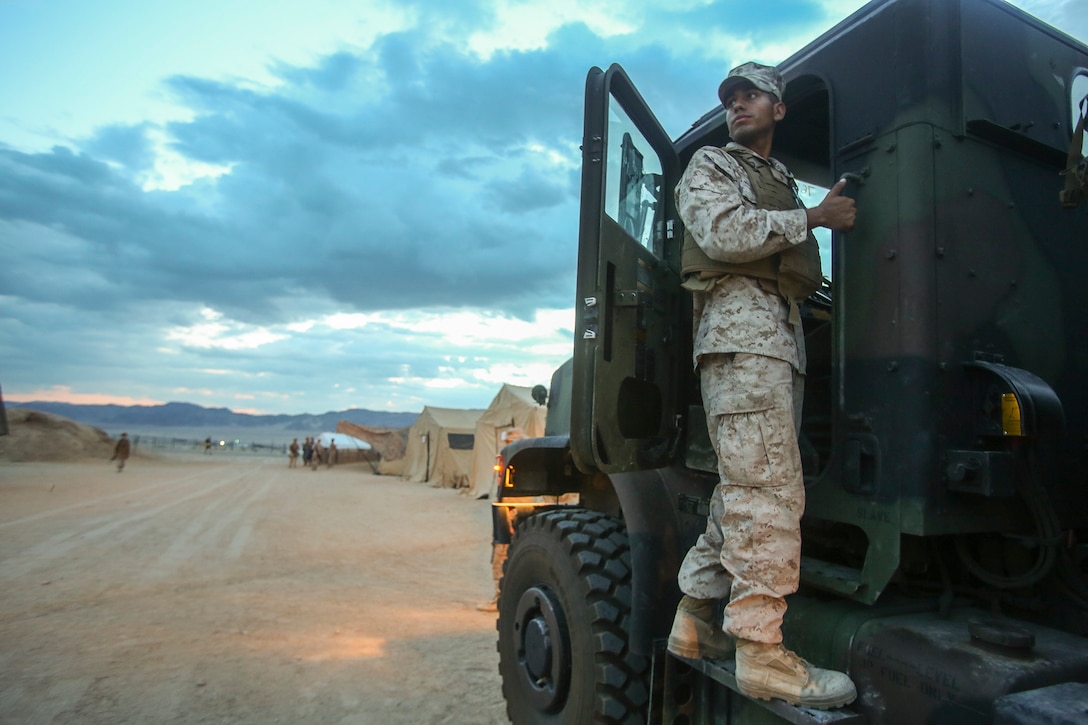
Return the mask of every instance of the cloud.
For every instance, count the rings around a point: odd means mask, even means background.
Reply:
[[[338,53],[313,68],[280,67],[283,85],[262,91],[205,79],[176,77],[168,85],[195,115],[166,125],[171,150],[184,159],[230,172],[200,179],[176,191],[150,193],[140,184],[151,165],[148,128],[115,126],[100,131],[80,150],[59,146],[47,153],[0,152],[0,212],[25,231],[61,230],[74,245],[64,257],[39,260],[42,265],[68,269],[76,259],[84,272],[113,286],[117,294],[102,294],[93,284],[69,288],[69,302],[91,309],[113,308],[127,299],[177,301],[209,306],[252,321],[282,314],[281,299],[296,289],[319,290],[335,302],[363,310],[440,306],[514,309],[525,316],[538,306],[568,305],[572,292],[580,107],[577,84],[555,72],[555,66],[582,69],[557,51],[509,54],[499,62],[482,63],[445,44],[416,59],[408,81],[401,81],[411,36],[399,35],[381,41],[367,58]],[[366,104],[351,101],[357,87],[377,74],[391,79],[386,96]],[[31,296],[33,291],[13,280],[10,288]]]
[[[1026,12],[1042,19],[1048,24],[1082,42],[1088,42],[1088,16],[1082,0],[1019,0],[1015,4]]]
[[[216,406],[235,400],[294,411],[361,406],[417,410],[425,404],[474,407],[486,404],[499,382],[542,383],[571,350],[585,74],[589,66],[621,62],[673,137],[714,105],[717,84],[728,67],[751,56],[777,62],[862,4],[853,0],[781,0],[770,14],[762,5],[704,0],[592,0],[363,3],[346,17],[338,4],[314,0],[337,23],[336,42],[317,50],[290,48],[258,65],[249,57],[211,73],[202,61],[174,70],[155,87],[155,113],[100,123],[101,106],[86,114],[98,124],[82,134],[57,135],[51,148],[0,144],[0,345],[7,390],[48,390],[59,380],[74,395],[94,393],[158,401],[173,394]],[[322,13],[295,13],[275,38],[323,37],[313,24]],[[244,16],[238,36],[265,48]],[[1058,17],[1075,19],[1074,2],[1058,3]]]
[[[116,163],[137,173],[150,168],[154,162],[154,145],[149,135],[152,126],[148,122],[129,126],[119,125],[109,125],[98,130],[84,146],[89,155],[105,161]]]

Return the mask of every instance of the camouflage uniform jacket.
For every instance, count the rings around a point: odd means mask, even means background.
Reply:
[[[726,148],[703,147],[695,153],[675,190],[676,206],[681,219],[699,246],[710,258],[732,263],[745,263],[778,253],[805,240],[808,234],[806,210],[770,211],[758,209],[754,190],[746,172],[726,150],[744,149],[731,142]],[[704,354],[741,352],[768,356],[786,361],[802,374],[805,369],[803,331],[788,323],[789,306],[772,287],[754,278],[728,274],[706,291],[694,291],[694,363]],[[792,183],[792,176],[786,167],[775,159],[769,159],[775,178],[787,184]]]

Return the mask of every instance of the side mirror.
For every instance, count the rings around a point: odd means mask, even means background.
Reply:
[[[548,392],[544,385],[537,385],[532,388],[531,395],[534,401],[538,404],[543,406],[547,403]]]

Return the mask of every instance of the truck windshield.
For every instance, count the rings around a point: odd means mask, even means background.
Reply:
[[[832,278],[831,231],[825,228],[817,228],[813,233],[819,245],[822,271],[823,275],[830,280]],[[824,198],[828,192],[827,188],[798,179],[798,189],[799,195],[806,208],[817,206]]]

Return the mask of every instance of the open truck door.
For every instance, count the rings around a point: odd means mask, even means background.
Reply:
[[[680,243],[683,233],[674,207],[673,190],[682,171],[672,142],[621,67],[613,64],[607,71],[591,68],[586,85],[576,319],[570,446],[575,463],[582,471],[623,472],[663,466],[676,452],[682,436],[685,388],[691,382],[690,326],[677,323],[691,316],[677,313],[679,305],[690,305],[690,299],[680,286]]]

